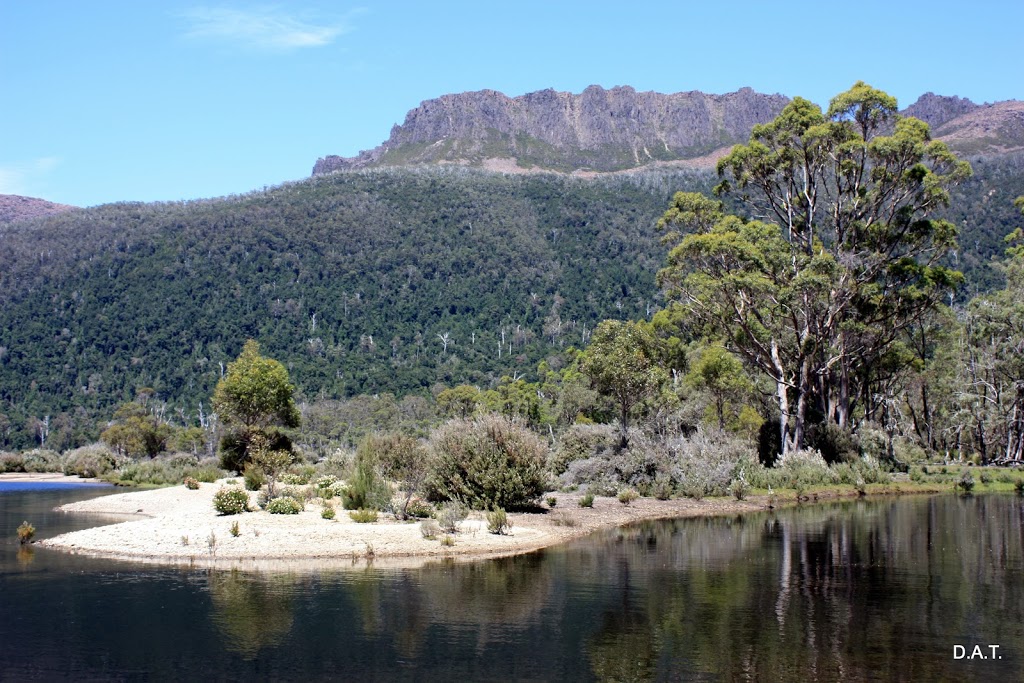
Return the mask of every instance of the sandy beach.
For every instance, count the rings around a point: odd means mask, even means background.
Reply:
[[[612,498],[595,498],[593,508],[578,507],[579,494],[553,494],[558,501],[555,509],[546,512],[509,514],[511,529],[505,536],[488,533],[483,513],[471,513],[450,547],[423,537],[419,522],[399,522],[382,513],[377,523],[362,524],[352,521],[347,512],[338,508],[336,520],[321,519],[321,505],[312,501],[298,515],[273,515],[261,510],[222,517],[213,509],[212,498],[223,483],[202,483],[197,491],[182,486],[117,494],[61,506],[57,509],[71,514],[115,515],[128,520],[91,528],[40,541],[40,545],[70,552],[150,563],[269,570],[372,562],[376,566],[415,566],[438,558],[475,559],[527,552],[579,537],[600,529],[648,519],[730,514],[763,509],[763,502],[755,501],[677,499],[666,501],[640,499],[627,506]],[[235,538],[229,530],[238,521],[240,534]],[[249,496],[255,508],[255,493]]]

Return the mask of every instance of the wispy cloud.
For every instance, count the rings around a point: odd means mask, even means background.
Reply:
[[[31,161],[0,164],[0,194],[12,194],[25,195],[38,193],[34,188],[42,178],[57,167],[62,161],[57,157],[43,157]]]
[[[202,6],[183,11],[182,16],[190,24],[184,36],[189,38],[230,44],[246,48],[273,51],[289,51],[302,48],[319,47],[330,44],[339,36],[352,30],[350,14],[328,23],[314,23],[274,6],[264,6],[247,9]]]

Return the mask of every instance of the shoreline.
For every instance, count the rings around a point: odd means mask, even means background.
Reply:
[[[109,483],[97,478],[84,478],[72,475],[68,475],[58,472],[51,473],[23,472],[10,472],[6,473],[0,473],[0,483],[7,481],[18,482],[38,482],[55,483],[78,484],[101,484],[110,485]]]
[[[641,498],[626,506],[612,497],[595,497],[592,509],[578,507],[579,493],[555,493],[556,507],[543,512],[509,513],[510,531],[506,536],[488,533],[483,512],[473,512],[462,524],[453,546],[443,546],[438,539],[423,539],[419,522],[401,522],[384,515],[376,523],[360,524],[350,520],[348,512],[339,508],[335,521],[320,518],[320,505],[311,502],[297,515],[273,515],[261,510],[223,517],[214,511],[211,500],[224,481],[201,484],[198,491],[181,486],[121,493],[59,506],[58,512],[115,516],[122,520],[41,540],[37,545],[75,554],[154,565],[266,571],[309,570],[352,567],[411,568],[438,561],[473,561],[531,552],[579,538],[596,531],[648,520],[733,515],[766,510],[768,496],[756,495],[742,501],[720,498],[697,500],[686,498],[664,500]],[[856,492],[829,490],[810,494],[815,502],[859,497]],[[871,492],[875,494],[931,493],[936,490],[904,490],[897,486]],[[777,506],[793,503],[795,499],[776,497]],[[231,534],[232,525],[238,522],[239,536]]]

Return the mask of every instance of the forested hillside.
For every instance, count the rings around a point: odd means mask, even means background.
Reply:
[[[23,448],[39,442],[40,423],[45,420],[50,446],[59,449],[94,438],[117,406],[149,387],[179,424],[193,423],[227,362],[236,356],[247,337],[259,340],[266,354],[284,361],[304,400],[392,392],[399,396],[462,383],[493,387],[503,375],[535,377],[538,362],[563,348],[584,346],[597,323],[605,318],[644,319],[660,307],[654,276],[666,259],[654,227],[676,190],[709,191],[713,176],[652,171],[583,179],[554,174],[506,175],[452,168],[372,170],[332,174],[239,197],[165,204],[116,204],[0,225],[0,448]],[[1024,163],[1019,156],[974,160],[975,177],[956,190],[950,214],[963,231],[954,262],[968,274],[964,297],[1002,282],[987,262],[1003,252],[1002,237],[1019,222],[1011,202],[1024,186]]]
[[[95,431],[94,417],[108,418],[114,407],[148,386],[173,409],[193,414],[247,338],[258,339],[267,353],[286,362],[303,397],[339,397],[362,393],[423,392],[436,383],[493,383],[504,374],[528,374],[552,350],[584,343],[598,321],[607,318],[644,317],[657,306],[653,274],[664,259],[653,228],[674,190],[708,188],[708,177],[679,175],[585,181],[550,175],[509,177],[478,172],[438,171],[372,171],[332,175],[235,198],[167,204],[116,204],[9,226],[0,235],[4,271],[0,277],[0,410],[6,417],[3,442],[11,446],[28,446],[33,437],[25,422],[64,415],[76,432]]]

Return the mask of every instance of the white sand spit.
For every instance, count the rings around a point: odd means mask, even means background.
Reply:
[[[42,541],[41,545],[77,553],[155,563],[263,569],[372,560],[377,564],[408,566],[439,558],[497,556],[531,551],[604,528],[644,519],[722,514],[761,509],[758,502],[672,500],[663,502],[644,498],[626,507],[613,498],[596,498],[593,508],[579,508],[577,494],[556,494],[558,504],[552,512],[508,515],[513,527],[507,535],[488,534],[483,513],[473,513],[462,525],[451,547],[422,537],[420,523],[399,522],[382,513],[377,523],[361,524],[351,520],[346,510],[338,509],[336,520],[322,520],[320,503],[307,503],[305,511],[295,515],[272,515],[262,510],[224,517],[215,512],[211,499],[224,482],[201,484],[197,491],[181,486],[111,495],[62,506],[57,509],[72,513],[131,515],[131,520],[69,533]],[[241,533],[235,538],[229,529],[237,521]]]

